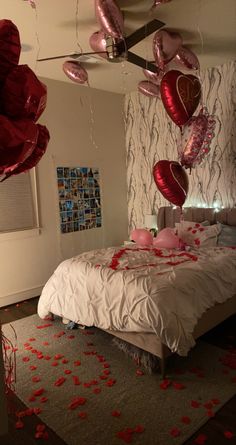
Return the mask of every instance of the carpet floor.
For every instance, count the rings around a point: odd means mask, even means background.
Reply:
[[[37,315],[33,315],[3,326],[3,333],[14,342],[14,331],[17,339],[16,366],[17,371],[16,394],[26,405],[32,407],[45,424],[51,428],[69,445],[94,445],[128,443],[139,445],[158,445],[181,444],[195,432],[228,400],[235,394],[235,372],[229,366],[228,353],[216,347],[200,341],[187,358],[177,358],[171,362],[168,372],[168,376],[163,382],[157,374],[148,375],[113,345],[110,335],[96,329],[66,331],[60,321],[49,322],[41,321]],[[26,412],[22,411],[19,421],[23,423]]]

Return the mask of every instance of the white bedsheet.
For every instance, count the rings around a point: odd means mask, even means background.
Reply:
[[[203,248],[186,253],[175,250],[157,249],[148,248],[144,249],[131,246],[127,248],[114,247],[87,252],[62,262],[45,285],[38,303],[38,313],[41,318],[48,316],[50,312],[87,326],[95,326],[104,329],[138,332],[154,332],[160,337],[162,342],[168,346],[172,352],[176,352],[181,355],[186,355],[191,347],[195,344],[192,334],[197,321],[205,311],[216,303],[220,303],[225,301],[236,293],[236,250],[231,248]]]

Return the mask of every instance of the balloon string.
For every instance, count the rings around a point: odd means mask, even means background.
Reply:
[[[77,45],[79,48],[81,54],[83,54],[83,50],[79,42],[79,0],[76,0],[75,15],[75,23],[76,39]]]
[[[34,3],[34,7],[33,7],[35,14],[35,34],[37,45],[36,59],[35,64],[35,71],[37,71],[38,62],[39,56],[41,49],[40,41],[39,37],[38,28],[38,13],[36,3]]]
[[[88,80],[87,82],[89,87],[90,87],[89,100],[90,118],[90,140],[94,148],[97,149],[99,148],[98,145],[97,145],[93,135],[94,133],[94,122],[95,124],[94,115],[94,106],[92,98],[91,88]]]

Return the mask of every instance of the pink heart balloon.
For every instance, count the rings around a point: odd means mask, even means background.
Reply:
[[[159,68],[163,70],[165,64],[169,62],[174,58],[182,44],[182,38],[180,34],[175,32],[171,32],[166,30],[161,30],[156,32],[154,36],[153,43],[153,52],[156,63]]]
[[[164,74],[164,71],[160,70],[159,67],[156,67],[156,71],[155,73],[146,69],[143,69],[143,72],[146,78],[150,81],[157,84],[160,84],[162,78]],[[152,64],[153,63],[155,64],[155,60],[154,63],[152,60]]]
[[[63,63],[63,70],[66,75],[73,81],[76,83],[83,84],[88,81],[88,75],[86,70],[82,66],[79,62],[75,61],[67,61]]]
[[[130,237],[130,239],[134,241],[139,245],[141,246],[145,246],[152,245],[153,243],[153,239],[152,235],[148,230],[144,229],[135,229],[131,232]]]
[[[178,236],[176,236],[173,229],[169,228],[165,228],[159,232],[156,238],[154,238],[153,243],[153,244],[155,247],[164,248],[169,248],[167,249],[175,248],[179,248],[180,244],[180,240],[179,240]]]
[[[105,33],[101,30],[96,32],[95,32],[90,36],[89,41],[90,46],[94,52],[100,53],[101,54],[97,54],[100,56],[107,59],[106,44],[106,38]],[[102,53],[103,51],[106,53]]]
[[[124,25],[123,16],[121,11],[115,0],[95,0],[95,12],[97,19],[105,33],[112,37],[122,39],[124,36]]]
[[[209,153],[210,149],[210,144],[214,136],[214,129],[216,122],[213,116],[210,116],[206,108],[203,108],[200,112],[198,116],[193,116],[187,123],[184,127],[180,143],[178,149],[181,165],[187,168],[192,168],[201,163],[205,156]]]
[[[138,91],[147,96],[152,97],[160,97],[160,90],[159,86],[154,83],[150,81],[140,81],[138,85]]]
[[[198,70],[200,67],[199,61],[197,57],[191,50],[187,48],[182,46],[178,51],[174,59],[174,62],[181,65],[190,70]]]

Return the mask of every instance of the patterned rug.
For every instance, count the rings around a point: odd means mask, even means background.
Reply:
[[[173,357],[169,364],[167,379],[162,380],[158,374],[148,374],[114,345],[111,335],[94,328],[80,330],[66,331],[59,318],[54,321],[42,321],[36,314],[3,326],[3,333],[18,349],[16,353],[16,395],[30,408],[18,414],[16,427],[21,428],[24,424],[24,416],[35,413],[69,445],[116,445],[127,443],[138,445],[181,445],[190,437],[227,401],[235,394],[236,383],[235,372],[230,365],[230,359],[225,351],[200,341],[187,358]],[[38,438],[46,436],[45,425],[38,428]]]

